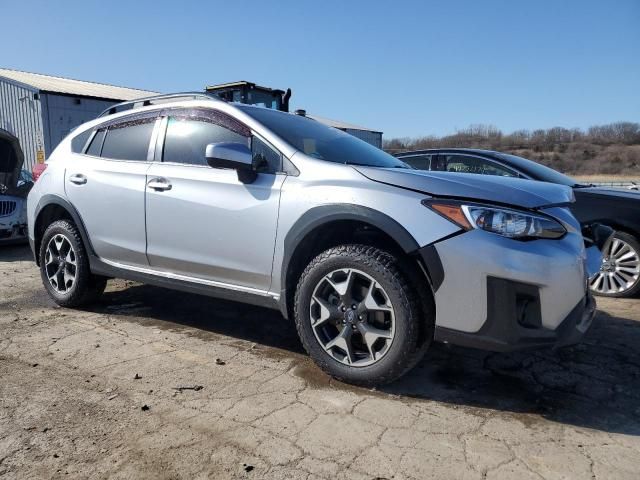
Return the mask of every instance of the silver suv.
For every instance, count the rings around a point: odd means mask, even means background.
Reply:
[[[29,239],[46,289],[57,304],[73,308],[95,300],[103,292],[108,278],[117,277],[279,309],[285,317],[294,319],[303,347],[324,371],[343,381],[369,386],[394,381],[416,364],[433,340],[500,351],[576,342],[591,324],[595,305],[587,289],[588,266],[595,273],[601,260],[597,249],[586,250],[580,226],[566,207],[574,198],[568,187],[525,180],[418,171],[369,144],[303,116],[193,94],[160,97],[123,105],[78,128],[56,148],[28,198]]]

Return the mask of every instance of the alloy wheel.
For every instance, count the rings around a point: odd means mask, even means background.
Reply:
[[[614,238],[610,243],[607,249],[604,253],[603,262],[599,272],[590,280],[590,288],[597,293],[610,294],[616,294],[623,293],[633,287],[637,282],[640,275],[640,253],[635,250],[630,244],[619,238]]]
[[[347,268],[333,271],[321,279],[314,289],[310,306],[311,325],[316,338],[324,350],[336,360],[348,366],[363,367],[377,362],[388,352],[395,335],[395,313],[388,296],[383,287],[371,276],[357,269]]]
[[[45,256],[45,271],[50,284],[57,293],[66,294],[73,288],[76,279],[77,265],[77,258],[74,250],[68,238],[61,234],[57,234],[52,237],[47,245]]]

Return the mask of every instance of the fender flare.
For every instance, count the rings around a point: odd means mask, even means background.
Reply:
[[[417,251],[420,247],[413,236],[398,222],[386,214],[368,207],[358,205],[336,204],[329,204],[312,208],[303,214],[293,225],[284,238],[284,253],[280,275],[280,298],[281,310],[287,317],[287,302],[286,298],[287,276],[291,261],[299,245],[307,235],[315,229],[323,225],[338,221],[348,220],[364,222],[377,228],[393,239],[405,253],[411,253]]]
[[[37,263],[39,263],[36,241],[37,241],[35,229],[39,215],[41,214],[42,210],[51,205],[56,205],[65,209],[70,215],[78,229],[90,259],[95,258],[95,251],[92,245],[84,224],[80,215],[74,206],[67,200],[59,195],[51,194],[45,194],[40,199],[36,207],[34,215],[34,242],[32,246],[33,253]]]

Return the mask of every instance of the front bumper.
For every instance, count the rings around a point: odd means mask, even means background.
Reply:
[[[509,303],[506,298],[504,303],[495,304],[490,315],[480,331],[472,333],[464,332],[436,326],[434,334],[434,340],[466,347],[499,352],[507,352],[532,348],[547,347],[560,347],[578,343],[591,327],[596,310],[596,303],[591,293],[587,293],[583,298],[562,321],[555,330],[533,325],[525,326],[518,321],[518,312],[512,312],[508,307],[504,308],[505,303]]]
[[[595,303],[588,292],[588,262],[588,253],[584,247],[584,240],[578,231],[570,231],[563,238],[556,240],[517,241],[478,230],[473,230],[447,239],[419,250],[424,265],[429,273],[434,292],[436,312],[435,339],[461,345],[499,351],[506,351],[532,347],[569,344],[578,340],[589,328],[595,309]]]

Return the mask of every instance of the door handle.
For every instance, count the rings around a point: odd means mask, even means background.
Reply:
[[[74,184],[79,185],[83,185],[87,183],[87,178],[85,175],[81,174],[74,174],[69,176],[69,181]]]
[[[170,182],[167,179],[163,178],[154,178],[148,182],[147,185],[150,188],[157,191],[164,191],[171,190],[172,186]]]

